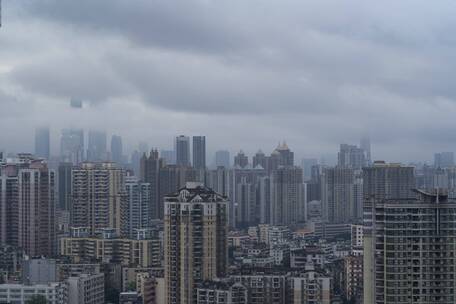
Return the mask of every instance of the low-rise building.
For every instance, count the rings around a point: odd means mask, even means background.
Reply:
[[[45,297],[48,304],[67,304],[67,298],[66,296],[67,292],[66,283],[50,283],[48,284],[36,284],[32,285],[18,284],[0,284],[0,303],[25,303],[30,300],[34,296],[39,295]]]
[[[60,254],[63,256],[69,256],[73,258],[76,263],[85,259],[93,259],[107,263],[118,263],[124,265],[135,265],[143,267],[157,267],[161,266],[160,255],[160,242],[158,238],[150,239],[138,239],[118,238],[113,234],[105,234],[100,237],[81,236],[65,237],[60,239]]]
[[[71,277],[67,279],[68,291],[68,304],[105,304],[104,291],[104,274],[82,274],[76,277]]]

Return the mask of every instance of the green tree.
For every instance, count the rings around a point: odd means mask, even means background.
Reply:
[[[45,296],[41,295],[33,295],[30,299],[26,301],[26,304],[47,304],[47,300]]]

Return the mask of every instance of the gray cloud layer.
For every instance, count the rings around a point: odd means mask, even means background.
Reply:
[[[130,146],[143,139],[154,146],[171,147],[172,136],[179,133],[207,134],[210,148],[242,149],[252,152],[261,147],[268,152],[278,140],[287,139],[290,146],[303,157],[334,153],[340,142],[355,142],[365,133],[371,133],[375,157],[392,160],[427,159],[437,150],[455,150],[453,138],[456,93],[453,83],[455,71],[454,57],[456,41],[454,37],[456,4],[452,1],[329,1],[256,0],[246,1],[174,0],[170,1],[74,0],[7,1],[3,9],[4,25],[0,30],[0,106],[8,110],[0,114],[0,127],[13,129],[11,121],[20,125],[15,134],[0,134],[0,145],[8,149],[30,149],[34,125],[51,121],[56,133],[64,126],[102,127],[126,137]],[[69,96],[78,96],[91,102],[91,108],[76,112],[67,107]]]

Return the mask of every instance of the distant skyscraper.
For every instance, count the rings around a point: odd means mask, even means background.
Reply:
[[[413,166],[404,166],[400,164],[389,164],[382,161],[375,161],[372,167],[366,168],[363,169],[363,181],[364,187],[363,194],[365,198],[370,197],[392,199],[406,199],[414,196],[412,189],[416,188],[416,180]]]
[[[273,225],[290,225],[305,221],[306,217],[306,197],[305,188],[303,182],[303,176],[302,169],[297,167],[281,167],[278,169],[273,171],[271,183],[271,212],[270,217]]]
[[[234,166],[236,167],[243,168],[247,167],[248,163],[248,158],[244,153],[242,150],[238,152],[238,153],[234,158]]]
[[[185,186],[187,182],[203,182],[199,178],[198,171],[188,166],[166,165],[160,169],[159,176],[159,191],[158,218],[163,219],[164,210],[163,209],[164,206],[162,202],[163,202],[165,196],[170,193],[175,193],[179,189]]]
[[[82,129],[63,129],[62,131],[60,148],[61,158],[63,162],[70,162],[76,165],[83,161],[84,149],[84,133]]]
[[[387,303],[454,303],[454,282],[455,271],[454,267],[456,236],[456,201],[448,199],[446,193],[416,191],[415,195],[407,199],[388,199],[372,197],[366,197],[365,206],[364,237],[364,303],[382,304]]]
[[[160,171],[165,165],[165,161],[159,157],[159,154],[157,150],[152,150],[149,155],[145,154],[141,157],[140,164],[140,172],[139,174],[141,181],[145,182],[149,184],[150,194],[150,218],[159,219],[163,211],[162,204],[159,199],[160,195],[159,196],[160,177],[159,179]]]
[[[133,169],[134,173],[134,175],[139,176],[140,172],[140,160],[143,154],[142,154],[137,150],[136,150],[132,152],[131,157],[131,168]]]
[[[122,140],[121,136],[115,135],[113,135],[111,141],[111,155],[112,161],[113,161],[119,164],[122,164],[123,160],[123,151]]]
[[[220,150],[215,152],[215,164],[217,167],[222,166],[226,168],[229,168],[230,166],[230,152],[225,150]]]
[[[278,145],[276,149],[272,153],[271,157],[277,156],[278,158],[278,165],[281,166],[294,166],[294,152],[291,151],[288,146],[284,141],[283,143]]]
[[[176,164],[176,165],[181,166],[190,166],[190,141],[188,136],[181,135],[177,137],[176,136],[175,142]]]
[[[88,142],[87,157],[88,161],[107,161],[107,138],[105,132],[101,131],[90,130],[88,136]]]
[[[151,206],[151,202],[150,197],[151,193],[150,184],[142,182],[136,177],[132,176],[128,176],[126,179],[126,188],[128,204],[127,213],[127,222],[128,236],[133,239],[137,234],[137,229],[147,228],[150,227],[151,219],[151,213],[149,210]]]
[[[58,169],[58,196],[59,200],[58,205],[60,210],[70,211],[71,193],[71,177],[73,165],[72,163],[64,162],[59,164]]]
[[[355,172],[353,168],[335,166],[337,167],[327,168],[323,169],[321,184],[321,193],[322,211],[323,219],[331,223],[350,223],[358,219],[361,219],[362,209],[362,195],[355,195]],[[356,190],[360,191],[363,189],[357,186]]]
[[[28,154],[20,154],[18,160],[0,165],[0,244],[6,244],[21,248],[30,256],[53,256],[56,250],[55,235],[55,176],[54,171],[48,169],[46,162],[34,159],[32,155]]]
[[[367,137],[363,137],[360,142],[360,148],[364,151],[365,157],[366,165],[371,165],[372,161],[371,156],[371,147],[370,138],[366,136]]]
[[[205,169],[206,167],[206,140],[205,136],[193,136],[193,167],[196,169]]]
[[[346,167],[356,169],[360,169],[366,166],[365,152],[363,149],[359,148],[355,145],[341,144],[340,147],[340,151],[338,154],[338,166],[342,167]]]
[[[50,155],[50,131],[49,127],[40,127],[35,130],[35,155],[40,158],[49,159]]]
[[[252,163],[253,168],[257,168],[259,166],[264,169],[267,170],[268,168],[268,159],[264,153],[260,150],[253,156],[252,162],[253,164]]]
[[[309,180],[312,176],[312,168],[313,166],[318,165],[318,160],[314,158],[305,158],[302,160],[302,164],[303,172],[305,180]]]
[[[165,255],[165,302],[169,304],[190,304],[195,303],[197,288],[201,283],[220,277],[225,277],[227,270],[227,202],[226,197],[220,195],[198,183],[187,183],[187,186],[176,193],[165,197],[164,239]]]
[[[113,163],[82,163],[79,167],[72,170],[72,191],[71,226],[76,227],[88,227],[91,234],[93,234],[102,228],[114,228],[119,235],[127,235],[126,223],[127,197],[125,185],[125,178],[126,174],[124,170],[119,168]]]
[[[160,153],[161,157],[165,160],[166,164],[171,165],[175,165],[176,163],[175,151],[171,150],[161,150]]]
[[[434,156],[434,167],[437,168],[444,168],[453,167],[454,165],[454,153],[452,152],[443,152],[439,153],[435,153]]]

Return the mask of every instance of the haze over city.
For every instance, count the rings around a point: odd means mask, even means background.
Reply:
[[[51,126],[51,152],[58,155],[61,129],[67,127],[97,128],[123,136],[125,151],[132,152],[141,140],[153,147],[172,149],[174,135],[183,134],[205,134],[208,139],[208,156],[218,149],[229,149],[233,154],[241,149],[251,156],[260,148],[269,154],[280,141],[286,140],[298,157],[323,157],[334,164],[339,143],[358,144],[361,137],[370,135],[373,159],[393,161],[431,161],[434,151],[454,151],[455,93],[452,83],[455,76],[455,45],[453,36],[455,5],[454,1],[380,1],[269,1],[119,1],[49,1],[3,0],[0,44],[0,148],[10,152],[33,151],[34,127],[46,124]],[[84,109],[70,108],[69,102],[72,97],[84,100]]]

